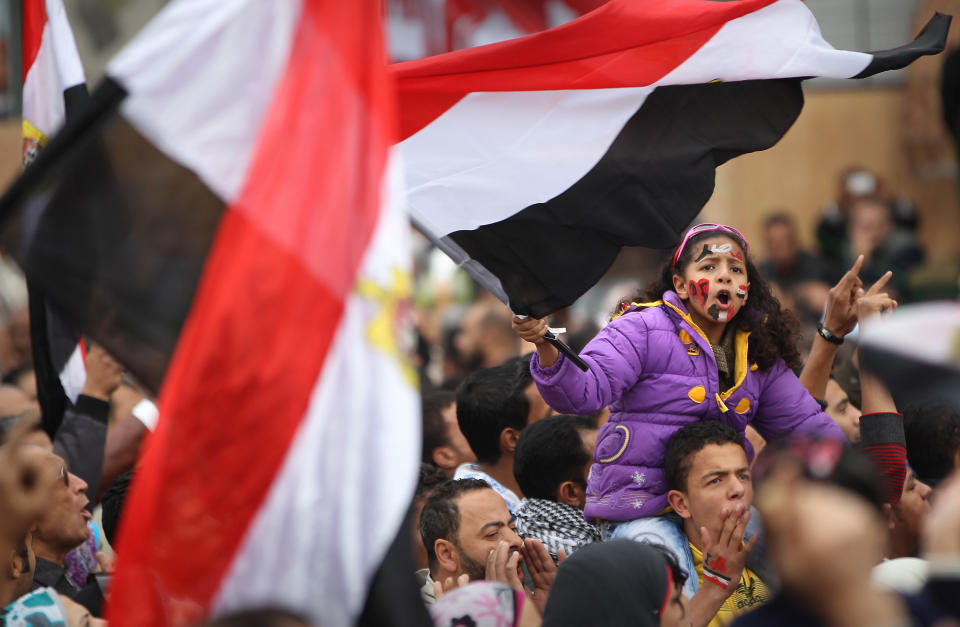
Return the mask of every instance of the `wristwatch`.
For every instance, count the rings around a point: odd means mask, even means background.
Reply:
[[[840,345],[844,342],[844,338],[835,334],[828,329],[823,326],[822,323],[818,323],[817,330],[818,334],[825,340],[836,345]]]

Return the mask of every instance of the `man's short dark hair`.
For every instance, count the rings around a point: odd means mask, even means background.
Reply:
[[[715,420],[701,420],[685,426],[676,432],[669,441],[666,448],[664,470],[668,490],[686,491],[688,476],[690,472],[695,454],[707,446],[713,444],[719,445],[730,444],[736,444],[745,450],[742,435],[725,423]]]
[[[448,427],[441,412],[455,402],[456,396],[454,392],[446,390],[436,390],[424,394],[422,398],[422,463],[434,464],[432,455],[435,449],[449,444],[449,436]]]
[[[783,225],[791,228],[795,228],[795,221],[791,214],[784,210],[777,210],[765,216],[764,223],[764,228],[767,229],[775,225]]]
[[[524,394],[523,387],[517,384],[517,365],[508,361],[502,365],[473,372],[464,379],[457,392],[457,418],[460,429],[480,463],[496,463],[501,456],[500,437],[502,430],[509,427],[521,430],[528,424],[529,403]]]
[[[434,465],[427,463],[421,463],[419,477],[415,494],[415,499],[423,499],[438,486],[449,479],[445,473]]]
[[[485,481],[478,479],[462,479],[458,480],[449,480],[436,487],[427,498],[420,516],[419,530],[428,558],[428,563],[431,569],[436,566],[437,560],[434,546],[437,539],[445,539],[456,544],[458,540],[458,536],[460,521],[460,514],[457,501],[460,496],[469,492],[482,489],[492,489]]]
[[[953,469],[955,457],[960,446],[960,409],[956,405],[945,402],[929,402],[906,407],[903,412],[905,436],[908,460],[917,477],[925,482],[934,484],[945,479]]]
[[[532,359],[533,353],[527,353],[527,354],[509,358],[503,362],[503,366],[512,368],[514,373],[515,380],[514,385],[522,390],[526,389],[530,384],[534,382],[532,374],[530,370],[530,364]]]
[[[557,489],[563,482],[573,481],[582,485],[585,481],[584,467],[591,459],[583,444],[580,431],[595,428],[591,419],[585,416],[556,415],[535,422],[523,431],[515,448],[514,465],[514,475],[524,496],[555,501]]]

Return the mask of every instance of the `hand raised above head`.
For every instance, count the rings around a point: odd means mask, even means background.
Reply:
[[[864,261],[863,255],[860,255],[849,270],[845,273],[838,283],[829,290],[824,318],[823,326],[837,336],[842,337],[852,331],[857,321],[855,302],[862,292],[862,280],[858,277]]]
[[[521,339],[534,344],[540,344],[546,341],[544,337],[548,329],[548,322],[547,318],[538,319],[529,317],[514,316],[512,320],[512,327],[515,332]]]
[[[97,344],[93,344],[88,348],[86,360],[86,380],[82,394],[106,401],[109,401],[112,394],[122,383],[125,368],[111,356],[104,348]]]

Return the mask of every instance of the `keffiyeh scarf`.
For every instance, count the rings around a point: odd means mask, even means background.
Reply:
[[[541,541],[553,557],[557,558],[558,549],[562,547],[567,556],[582,546],[601,540],[599,528],[585,521],[582,511],[569,505],[542,499],[524,498],[515,514],[517,533],[524,538],[530,537]]]

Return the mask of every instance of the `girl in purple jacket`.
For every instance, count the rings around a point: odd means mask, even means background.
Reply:
[[[660,514],[667,506],[663,456],[668,439],[683,425],[700,420],[721,420],[743,433],[749,423],[765,438],[773,442],[796,433],[816,434],[843,439],[842,432],[800,383],[791,369],[799,366],[799,356],[787,318],[748,256],[748,245],[740,231],[724,225],[702,223],[690,229],[656,283],[651,286],[642,302],[629,303],[580,353],[590,369],[584,373],[543,339],[547,320],[514,319],[514,328],[523,339],[535,343],[538,351],[530,366],[542,396],[558,413],[589,414],[610,406],[610,421],[600,430],[588,483],[585,516],[588,520],[619,522]]]

